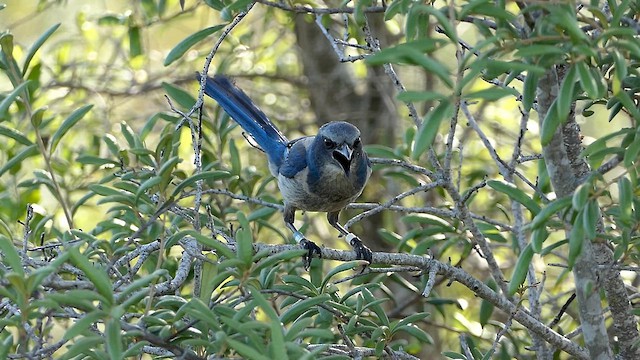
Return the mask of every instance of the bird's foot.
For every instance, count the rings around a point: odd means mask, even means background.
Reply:
[[[311,262],[314,253],[317,253],[320,258],[322,257],[322,253],[320,248],[313,242],[303,237],[299,242],[303,249],[308,250],[307,254],[303,255],[303,263],[305,270],[309,269]]]
[[[357,236],[350,232],[346,237],[347,242],[350,244],[356,253],[356,258],[360,260],[364,260],[370,263],[371,265],[372,261],[372,251],[365,245],[362,242]]]

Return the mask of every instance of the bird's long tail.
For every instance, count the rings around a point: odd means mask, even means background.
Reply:
[[[269,161],[279,167],[282,163],[288,140],[267,117],[251,100],[245,93],[231,82],[226,76],[216,74],[213,78],[207,77],[204,91],[206,95],[216,100],[221,107],[252,137],[269,158]],[[197,79],[200,80],[200,74]]]

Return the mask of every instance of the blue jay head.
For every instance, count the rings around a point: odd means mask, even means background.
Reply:
[[[323,142],[323,146],[330,155],[344,171],[348,176],[350,171],[352,159],[362,154],[362,144],[359,129],[350,123],[339,121],[327,123],[320,128],[316,138]]]

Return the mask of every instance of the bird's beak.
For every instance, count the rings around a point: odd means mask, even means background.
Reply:
[[[352,149],[345,143],[336,148],[333,152],[333,156],[340,164],[343,168],[346,174],[348,175],[350,170],[350,165],[353,153],[353,149]]]

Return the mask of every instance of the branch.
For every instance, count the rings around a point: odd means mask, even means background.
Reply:
[[[488,301],[508,314],[513,314],[513,319],[555,347],[568,353],[577,359],[590,359],[587,351],[551,329],[519,308],[502,295],[496,292],[464,270],[425,256],[397,253],[373,252],[372,265],[388,265],[416,267],[428,271],[434,266],[438,267],[437,274],[458,282],[472,291],[479,297]],[[345,261],[353,261],[358,260],[355,252],[332,249],[324,247],[322,251],[322,258],[326,260]],[[262,243],[254,243],[255,252],[265,252],[271,256],[285,251],[300,250],[300,245],[273,245]],[[233,249],[234,245],[226,245]]]

